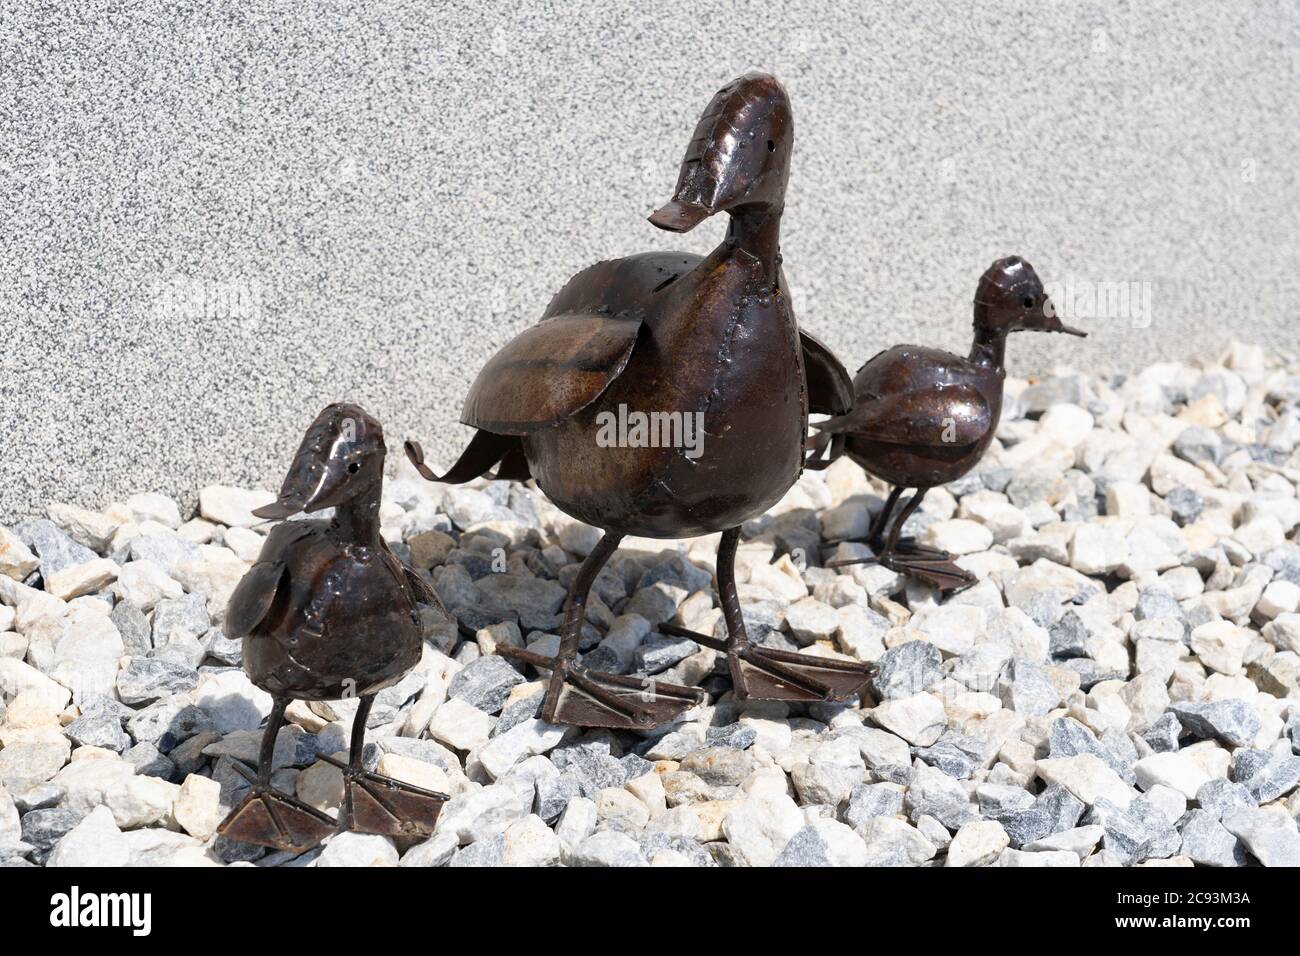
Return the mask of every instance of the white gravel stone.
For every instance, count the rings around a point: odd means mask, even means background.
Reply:
[[[1182,752],[1154,753],[1138,761],[1134,767],[1139,787],[1146,791],[1158,785],[1171,788],[1190,800],[1194,799],[1201,786],[1210,780],[1211,776],[1200,762]]]
[[[945,867],[978,867],[991,865],[1009,844],[1009,837],[1002,824],[994,820],[981,820],[964,823],[953,837],[948,849]]]
[[[130,859],[130,847],[114,820],[112,812],[104,805],[90,810],[78,824],[58,841],[46,863],[50,867],[125,867]]]
[[[385,836],[344,831],[329,838],[315,863],[316,867],[384,867],[397,866],[399,861],[398,852],[392,840]]]
[[[723,831],[729,844],[750,866],[770,866],[794,835],[804,824],[803,816],[794,800],[784,795],[752,796],[729,814],[723,822]]]
[[[939,738],[946,726],[946,716],[943,704],[939,699],[927,693],[922,692],[905,697],[880,703],[871,711],[871,719],[884,728],[914,746],[929,746]]]
[[[1109,766],[1100,758],[1090,753],[1084,753],[1072,757],[1039,759],[1036,764],[1036,774],[1048,784],[1060,784],[1080,801],[1090,806],[1101,798],[1105,798],[1125,809],[1138,794]]]
[[[220,802],[221,789],[220,784],[209,778],[189,773],[178,789],[171,812],[178,825],[195,838],[204,841],[212,837],[224,815]]]
[[[221,525],[246,528],[264,523],[264,519],[253,516],[252,511],[276,500],[274,493],[261,490],[253,490],[217,485],[204,487],[199,493],[199,511],[203,518]]]
[[[104,589],[116,581],[119,569],[117,563],[107,558],[99,558],[66,568],[51,575],[45,583],[46,591],[59,599],[69,601],[79,596],[95,593]]]

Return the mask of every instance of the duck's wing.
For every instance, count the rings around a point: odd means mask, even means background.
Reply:
[[[254,631],[270,610],[280,592],[288,587],[285,561],[260,561],[253,566],[238,583],[230,598],[223,629],[228,638],[241,639]]]
[[[306,520],[280,522],[268,535],[258,560],[237,584],[230,597],[223,630],[228,638],[241,639],[254,631],[270,611],[279,595],[288,591],[287,563],[282,558],[285,550],[299,540],[318,533],[322,522]]]
[[[625,368],[636,345],[645,314],[639,309],[615,313],[569,313],[550,317],[512,339],[484,367],[470,388],[461,418],[464,423],[498,435],[526,435],[561,423],[595,400]]]
[[[852,380],[844,367],[826,345],[809,333],[801,329],[800,336],[809,400],[809,412],[817,414],[840,415],[848,413],[853,407],[854,397]]]
[[[962,447],[977,442],[985,436],[993,425],[991,409],[979,391],[966,383],[889,395],[858,402],[850,412],[813,426],[825,432],[850,434],[871,440],[928,447]]]

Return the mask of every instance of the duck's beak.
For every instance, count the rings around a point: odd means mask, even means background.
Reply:
[[[313,437],[310,432],[294,459],[284,479],[277,500],[253,511],[257,517],[269,520],[281,520],[304,511],[317,510],[326,496],[339,484],[338,476],[333,475],[327,459],[323,461],[320,456],[320,450],[313,442]]]
[[[1051,299],[1045,297],[1042,308],[1045,322],[1042,331],[1058,332],[1080,337],[1087,337],[1087,332],[1064,324],[1060,321],[1058,313]]]
[[[690,231],[712,214],[712,209],[696,201],[675,198],[654,212],[648,219],[656,227],[670,232],[683,233]]]

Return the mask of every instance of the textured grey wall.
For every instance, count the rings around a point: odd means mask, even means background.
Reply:
[[[564,279],[591,261],[649,249],[709,249],[724,227],[712,221],[684,239],[657,232],[643,218],[669,195],[692,124],[717,86],[750,67],[773,70],[791,91],[798,129],[783,248],[800,318],[851,366],[899,339],[965,346],[974,280],[995,256],[1019,251],[1050,281],[1146,283],[1151,319],[1082,319],[1093,339],[1018,336],[1010,352],[1014,373],[1056,365],[1133,367],[1157,358],[1204,354],[1234,335],[1293,354],[1298,314],[1300,42],[1296,2],[972,3],[665,2],[640,12],[624,4],[318,3],[78,4],[76,9],[0,0],[0,430],[0,521],[60,499],[98,507],[135,491],[161,489],[188,501],[202,483],[275,483],[301,431],[325,401],[349,396],[382,417],[392,437],[419,435],[438,457],[451,456],[469,432],[457,423],[460,398],[484,358],[534,319]]]

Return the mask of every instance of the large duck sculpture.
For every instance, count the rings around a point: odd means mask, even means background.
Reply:
[[[554,297],[538,324],[514,338],[487,363],[470,388],[461,419],[478,430],[460,459],[442,476],[425,467],[419,445],[407,443],[407,455],[429,480],[464,483],[498,466],[497,478],[532,479],[562,511],[606,532],[585,560],[565,602],[558,654],[553,658],[510,647],[501,652],[551,673],[542,713],[549,722],[643,730],[674,719],[703,698],[697,689],[590,670],[577,657],[587,591],[625,535],[676,538],[722,532],[715,572],[728,638],[693,635],[700,644],[725,652],[737,697],[805,701],[841,700],[857,695],[873,673],[872,665],[757,646],[746,635],[735,580],[734,566],[741,524],[775,504],[796,481],[804,464],[809,411],[838,415],[851,408],[851,384],[845,369],[821,343],[798,329],[782,270],[779,238],[793,139],[789,96],[774,77],[753,72],[728,84],[713,97],[688,144],[674,198],[649,217],[658,228],[684,233],[719,212],[731,217],[726,237],[707,257],[664,251],[596,263],[573,277]],[[601,423],[628,411],[699,416],[703,440],[686,449],[659,442],[600,442]]]

